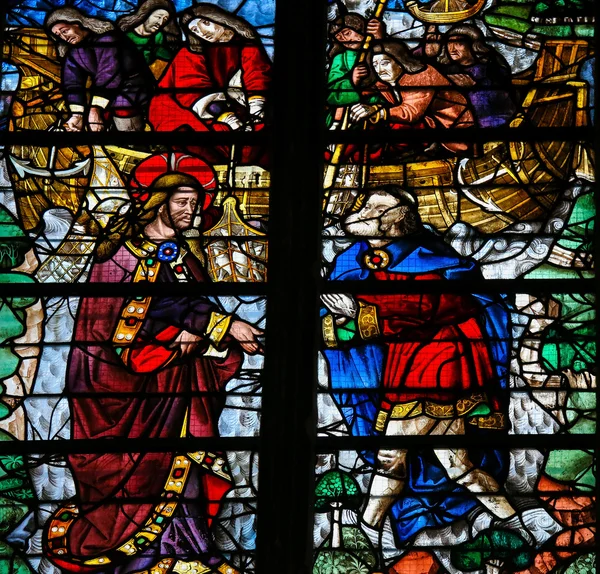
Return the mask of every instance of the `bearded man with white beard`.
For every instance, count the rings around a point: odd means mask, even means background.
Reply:
[[[397,294],[369,294],[368,285],[360,295],[323,294],[323,331],[332,392],[353,435],[477,435],[489,438],[490,444],[500,444],[507,432],[507,382],[509,362],[510,314],[503,297],[428,289],[428,282],[454,280],[470,281],[483,279],[474,262],[461,256],[421,223],[415,196],[395,186],[386,186],[368,191],[363,208],[346,218],[343,229],[358,240],[335,258],[329,280],[400,281]],[[388,448],[362,455],[374,468],[367,501],[361,513],[361,526],[376,547],[381,546],[380,535],[388,515],[395,540],[382,544],[393,547],[405,543],[425,528],[439,528],[475,514],[489,526],[515,528],[532,543],[537,537],[522,528],[521,519],[530,509],[520,516],[501,490],[507,475],[507,450],[453,448],[417,449]],[[417,289],[401,289],[414,281],[422,281]]]

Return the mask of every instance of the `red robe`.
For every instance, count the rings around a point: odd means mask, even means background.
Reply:
[[[227,381],[237,373],[241,363],[241,353],[233,347],[224,359],[204,358],[201,349],[183,358],[170,345],[182,330],[203,334],[213,312],[220,310],[204,298],[154,298],[151,303],[140,330],[131,345],[121,352],[113,340],[124,306],[137,305],[120,297],[82,298],[76,323],[73,347],[69,361],[66,385],[72,413],[72,440],[101,438],[128,439],[147,439],[150,447],[154,438],[177,438],[183,435],[190,437],[210,437],[216,435],[220,404],[217,398],[196,393],[222,390]],[[174,453],[124,453],[111,454],[75,454],[68,456],[76,487],[81,514],[68,531],[68,552],[76,557],[91,557],[108,552],[124,542],[145,523],[162,494],[174,457]],[[140,259],[124,245],[111,259],[92,268],[90,282],[130,282]],[[201,263],[188,253],[183,264],[196,281],[205,281]],[[176,280],[169,266],[162,262],[156,282]],[[128,502],[122,499],[141,499]]]
[[[180,50],[170,64],[159,83],[158,92],[151,101],[148,118],[156,131],[188,130],[202,132],[213,130],[220,131],[228,131],[229,127],[225,124],[208,119],[201,119],[192,110],[195,103],[206,95],[217,92],[227,92],[230,81],[241,70],[242,85],[247,99],[254,95],[266,96],[270,84],[271,72],[271,63],[260,42],[249,42],[243,43],[230,42],[226,43],[203,44],[202,53],[194,52],[185,47]],[[194,149],[195,153],[210,162],[221,162],[229,160],[229,152],[226,146],[211,148]],[[249,163],[256,159],[258,151],[245,147],[242,156],[242,163]],[[238,115],[245,112],[241,109],[237,109]],[[261,129],[262,125],[258,124],[254,129]]]
[[[383,97],[391,107],[387,107],[387,117],[390,127],[395,130],[402,129],[445,128],[466,128],[475,126],[473,113],[469,108],[469,103],[465,96],[456,90],[448,79],[431,66],[427,66],[422,72],[411,74],[405,73],[401,75],[395,90],[390,89],[389,85],[380,82],[374,85],[380,90]],[[455,153],[467,151],[470,145],[462,142],[445,142],[441,144],[450,151]]]
[[[379,331],[387,343],[387,358],[385,363],[382,383],[385,397],[382,407],[385,411],[392,406],[417,400],[456,407],[458,402],[479,395],[481,400],[472,402],[472,409],[485,403],[493,413],[501,410],[501,405],[495,392],[497,385],[497,376],[494,371],[486,334],[481,324],[481,308],[471,294],[432,293],[396,295],[360,295],[358,300],[376,307]],[[376,271],[373,275],[378,280],[443,280],[441,274],[433,272],[409,274],[386,271]],[[432,410],[429,416],[436,416]]]

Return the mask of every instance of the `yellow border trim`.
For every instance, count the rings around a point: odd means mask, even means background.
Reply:
[[[206,331],[207,336],[214,345],[218,345],[221,341],[228,331],[232,319],[232,315],[226,315],[216,312],[212,312],[210,318]]]
[[[373,305],[366,304],[362,302],[359,302],[359,310],[357,319],[357,323],[360,335],[362,339],[367,340],[380,336],[381,334],[379,327],[377,313],[377,308]]]

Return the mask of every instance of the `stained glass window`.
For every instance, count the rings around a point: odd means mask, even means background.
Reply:
[[[596,571],[597,437],[595,223],[595,38],[597,7],[591,0],[259,0],[5,0],[0,12],[0,574],[260,574],[272,572],[327,574],[588,574]]]
[[[1,330],[2,334],[0,420],[2,443],[2,539],[0,558],[2,572],[184,572],[233,574],[255,570],[259,422],[265,346],[270,154],[260,134],[270,121],[269,93],[273,63],[274,2],[252,1],[196,3],[176,0],[53,2],[31,0],[3,6],[2,128],[5,134],[0,175]]]

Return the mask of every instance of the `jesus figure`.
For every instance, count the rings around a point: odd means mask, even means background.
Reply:
[[[232,315],[204,296],[170,294],[169,286],[180,282],[201,283],[208,280],[201,260],[195,255],[182,234],[211,203],[217,174],[205,162],[182,153],[148,157],[134,171],[134,226],[128,240],[93,265],[90,276],[91,283],[164,283],[162,296],[82,298],[76,321],[73,346],[68,365],[66,386],[72,414],[72,439],[120,439],[125,452],[70,454],[68,459],[77,491],[75,503],[57,511],[46,526],[46,554],[63,570],[82,572],[100,571],[113,573],[182,571],[195,569],[200,572],[236,573],[217,551],[209,528],[210,514],[232,481],[225,460],[217,453],[127,452],[127,439],[143,439],[151,446],[153,440],[216,436],[223,386],[240,371],[242,350],[250,354],[261,352],[260,330]]]

